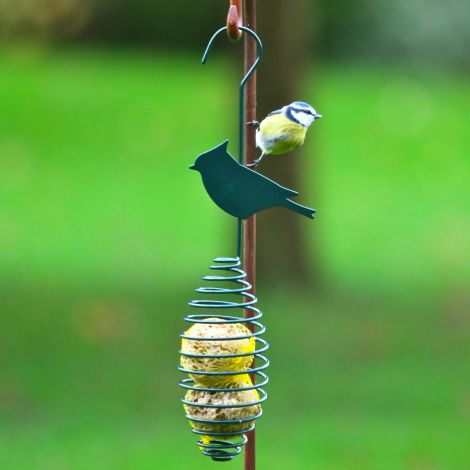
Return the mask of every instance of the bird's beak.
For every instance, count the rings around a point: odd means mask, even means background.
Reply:
[[[314,118],[317,119],[322,118],[322,115],[320,114],[314,114]]]
[[[191,164],[193,165],[189,166],[189,169],[192,170],[196,170],[196,168],[195,164]]]

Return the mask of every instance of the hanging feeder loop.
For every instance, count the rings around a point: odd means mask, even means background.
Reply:
[[[230,0],[230,4],[227,17],[227,33],[228,37],[231,41],[235,43],[239,41],[242,36],[242,32],[240,28],[242,25],[242,16],[243,18],[241,0]]]

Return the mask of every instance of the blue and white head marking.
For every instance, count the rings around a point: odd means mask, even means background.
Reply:
[[[307,103],[300,101],[295,101],[282,109],[286,117],[294,122],[303,126],[307,128],[317,119],[321,117],[312,106]]]

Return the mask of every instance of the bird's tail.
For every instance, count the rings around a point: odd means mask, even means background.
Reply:
[[[314,220],[315,216],[316,210],[299,204],[291,200],[286,198],[283,205],[286,208],[293,211],[310,218]]]

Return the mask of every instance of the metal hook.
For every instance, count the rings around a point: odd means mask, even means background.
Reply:
[[[252,30],[244,26],[239,26],[239,29],[246,32],[254,38],[257,44],[257,58],[240,83],[240,96],[239,101],[240,107],[239,111],[240,115],[239,126],[239,161],[242,165],[244,162],[244,153],[243,149],[244,133],[243,111],[244,107],[244,92],[245,84],[254,72],[262,58],[263,54],[263,47],[260,37]],[[202,64],[206,63],[210,50],[215,40],[220,34],[228,29],[227,27],[223,27],[216,31],[209,41],[202,58]]]

